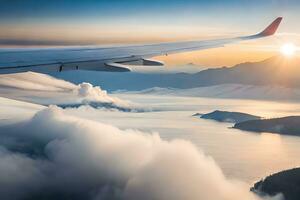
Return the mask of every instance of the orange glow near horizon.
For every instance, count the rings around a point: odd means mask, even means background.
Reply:
[[[273,56],[277,55],[277,52],[271,51],[262,51],[244,48],[239,45],[232,45],[234,46],[223,47],[205,50],[193,52],[183,53],[165,56],[161,56],[154,58],[165,62],[166,66],[170,66],[183,65],[188,63],[192,63],[196,65],[208,67],[220,67],[225,66],[230,67],[240,63],[247,62],[255,62],[263,60]]]
[[[282,55],[282,47],[285,44],[289,44],[285,38],[275,37],[265,39],[243,43],[239,43],[230,45],[226,45],[225,47],[214,48],[205,50],[177,54],[165,56],[161,56],[154,58],[164,62],[168,66],[184,65],[190,63],[204,67],[224,67],[222,66],[230,67],[240,63],[249,62],[256,62],[264,60],[274,56]],[[299,53],[298,48],[295,44],[295,48],[293,48],[293,54],[298,55]],[[298,43],[298,40],[294,40],[293,39],[294,43]]]

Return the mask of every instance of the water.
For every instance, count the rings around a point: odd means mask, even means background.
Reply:
[[[194,113],[206,113],[218,109],[220,110],[244,112],[268,118],[292,115],[300,115],[300,104],[285,102],[275,102],[244,100],[217,99],[185,97],[165,96],[160,96],[125,94],[116,94],[118,97],[136,102],[144,106],[150,107],[157,111],[153,112],[141,113],[108,112],[90,108],[68,109],[66,111],[73,115],[83,116],[90,119],[114,125],[122,129],[137,129],[150,132],[158,132],[163,139],[168,140],[179,138],[191,141],[194,144],[207,155],[213,157],[228,178],[243,180],[250,185],[264,177],[278,171],[295,167],[300,166],[300,137],[290,136],[284,136],[276,134],[264,133],[259,134],[232,129],[233,124],[229,123],[223,123],[192,117]]]

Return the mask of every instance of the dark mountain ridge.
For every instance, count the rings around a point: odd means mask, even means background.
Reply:
[[[126,89],[127,90],[141,90],[154,87],[158,87],[167,88],[167,87],[184,89],[223,84],[234,84],[257,85],[264,85],[281,86],[295,88],[300,88],[300,59],[297,57],[291,58],[287,58],[280,56],[275,56],[260,62],[248,62],[239,64],[232,67],[223,67],[204,70],[194,74],[184,73],[163,73],[155,74],[131,72],[127,73],[92,72],[86,71],[76,71],[76,75],[73,71],[51,74],[56,77],[64,79],[78,84],[82,82],[87,81],[95,85],[100,85],[109,91]]]

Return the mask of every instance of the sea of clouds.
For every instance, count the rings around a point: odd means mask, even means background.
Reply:
[[[103,200],[108,199],[143,200],[205,200],[209,199],[216,200],[257,200],[261,198],[250,192],[248,186],[238,181],[227,179],[212,158],[204,154],[191,143],[183,140],[163,141],[157,133],[150,133],[133,130],[121,130],[114,126],[67,115],[65,110],[56,106],[51,106],[38,112],[30,119],[13,124],[0,126],[0,199],[11,200],[34,200],[38,199],[49,200]],[[281,199],[280,195],[271,199]]]
[[[260,200],[261,198],[250,192],[248,185],[236,180],[228,180],[213,159],[205,154],[190,142],[178,139],[168,141],[162,140],[158,133],[145,132],[129,129],[123,130],[111,125],[89,120],[79,117],[68,115],[68,110],[64,108],[86,110],[81,106],[86,106],[101,109],[124,111],[139,111],[139,107],[132,103],[110,95],[99,87],[85,82],[77,85],[42,74],[28,72],[18,74],[0,75],[0,93],[2,97],[10,98],[45,105],[47,106],[29,106],[24,103],[26,107],[26,113],[32,110],[32,114],[14,122],[6,123],[0,120],[0,199],[9,200],[138,200],[209,200]],[[9,113],[15,113],[22,108],[22,102],[9,101],[9,99],[1,98],[0,103],[8,111],[0,112],[4,117]],[[281,194],[274,197],[264,197],[264,199],[282,199]],[[6,106],[13,102],[16,102],[11,106]],[[18,116],[23,114],[19,111]]]
[[[200,97],[216,98],[241,99],[266,100],[277,101],[289,101],[300,102],[300,90],[296,88],[289,88],[281,86],[261,86],[253,85],[231,84],[222,84],[218,85],[201,87],[185,89],[171,88],[163,88],[157,87],[149,88],[144,90],[136,91],[117,91],[118,93],[133,94],[138,94],[161,95],[177,96]]]

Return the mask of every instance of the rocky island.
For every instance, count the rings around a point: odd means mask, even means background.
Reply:
[[[255,132],[266,132],[282,134],[287,135],[293,135],[300,136],[300,116],[288,116],[288,117],[269,119],[263,119],[253,120],[236,123],[233,128],[237,128],[237,129]]]
[[[287,170],[271,175],[260,181],[254,184],[254,185],[250,190],[260,195],[268,195],[273,196],[277,194],[281,194],[284,196],[285,200],[299,200],[300,194],[300,168],[295,168],[293,169]]]
[[[256,120],[261,119],[261,117],[244,113],[239,112],[235,112],[221,111],[217,110],[210,113],[204,114],[197,113],[192,116],[198,116],[203,119],[209,119],[221,122],[225,122],[238,123],[247,121],[252,120]]]

